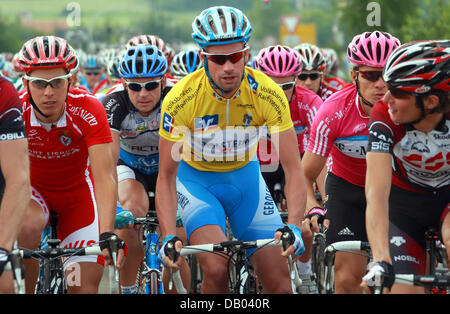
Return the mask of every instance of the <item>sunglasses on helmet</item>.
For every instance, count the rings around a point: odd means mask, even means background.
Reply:
[[[142,90],[142,88],[144,88],[148,91],[151,91],[157,88],[162,80],[162,78],[161,78],[157,80],[153,80],[142,83],[135,82],[131,82],[125,81],[125,83],[130,90],[138,92]]]
[[[302,73],[298,75],[298,79],[303,80],[301,81],[305,81],[309,78],[308,77],[312,80],[317,80],[320,76],[323,73],[321,72],[314,72],[310,73]]]
[[[382,71],[365,71],[357,70],[356,73],[360,73],[364,78],[372,82],[377,82],[381,77],[382,79]]]
[[[48,80],[43,78],[35,77],[31,77],[27,75],[23,77],[30,82],[32,86],[38,89],[44,89],[49,85],[54,89],[58,89],[63,87],[65,82],[72,74],[71,73],[64,75],[55,77]]]
[[[203,50],[203,54],[207,56],[207,59],[219,65],[224,65],[228,60],[232,63],[235,64],[243,58],[245,54],[245,51],[249,49],[247,47],[241,50],[226,54],[222,54],[208,53],[204,51]]]

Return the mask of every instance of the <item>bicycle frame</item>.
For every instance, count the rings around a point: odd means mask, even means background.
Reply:
[[[145,254],[145,262],[144,264],[147,268],[146,279],[145,294],[163,294],[164,292],[162,276],[162,269],[161,262],[158,256],[159,248],[159,235],[155,232],[145,232],[146,245]],[[157,276],[157,289],[151,285],[156,282],[152,281],[151,274],[156,272]]]
[[[144,259],[141,266],[142,268],[137,279],[139,287],[142,279],[144,283],[144,290],[140,293],[149,294],[163,294],[164,292],[162,276],[163,270],[162,263],[158,256],[160,246],[159,241],[159,236],[156,230],[157,219],[149,216],[141,218],[135,218],[134,223],[143,226]]]

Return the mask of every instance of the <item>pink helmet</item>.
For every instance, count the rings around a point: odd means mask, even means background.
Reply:
[[[348,46],[347,55],[350,62],[355,66],[360,66],[362,65],[383,68],[388,58],[392,51],[400,45],[400,41],[395,37],[388,33],[379,31],[375,31],[373,32],[365,32],[359,35],[356,35]]]
[[[289,47],[277,45],[278,46],[270,46],[262,49],[258,54],[255,60],[255,69],[259,70],[264,73],[270,76],[281,77],[289,76],[294,75],[298,75],[302,70],[302,63],[299,54],[293,49]]]

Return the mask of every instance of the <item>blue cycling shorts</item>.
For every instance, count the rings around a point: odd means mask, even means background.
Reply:
[[[197,228],[207,225],[219,225],[225,234],[226,226],[226,217],[233,234],[237,239],[246,241],[273,238],[277,229],[284,227],[280,215],[260,171],[260,165],[256,158],[241,168],[228,172],[215,172],[199,171],[182,161],[180,162],[177,177],[178,209],[182,218],[188,238]]]

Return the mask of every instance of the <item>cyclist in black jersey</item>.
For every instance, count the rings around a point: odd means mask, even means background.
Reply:
[[[8,254],[11,250],[17,238],[26,215],[26,211],[30,197],[29,164],[28,153],[27,149],[28,145],[24,125],[22,118],[22,107],[17,92],[12,83],[0,75],[0,198],[1,202],[0,213],[0,293],[13,293],[13,287],[12,274],[2,274],[8,258]]]
[[[123,208],[132,212],[134,217],[144,217],[149,209],[154,211],[154,204],[149,204],[149,192],[154,192],[158,173],[159,157],[159,131],[162,100],[174,84],[167,80],[165,75],[168,69],[167,61],[162,51],[155,46],[140,45],[129,47],[120,62],[119,72],[123,80],[122,85],[117,86],[114,91],[106,95],[103,100],[112,132],[113,142],[113,155],[117,165],[119,203]],[[127,291],[133,293],[135,289],[137,269],[142,259],[142,250],[138,232],[131,228],[123,228],[117,232],[129,245],[128,256],[125,266],[121,273],[121,280],[122,292]],[[182,269],[182,275],[189,274],[188,267],[187,262]],[[182,228],[178,228],[180,233],[180,237],[185,238]],[[185,279],[185,286],[189,285],[189,275]]]

